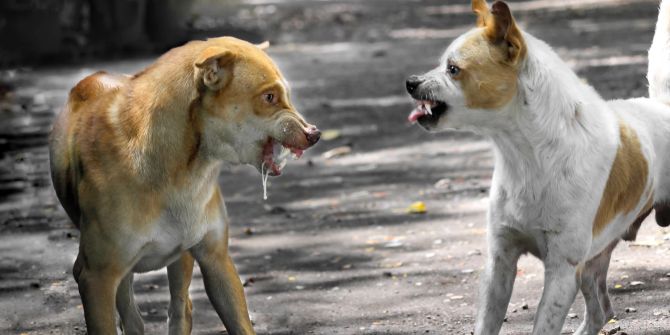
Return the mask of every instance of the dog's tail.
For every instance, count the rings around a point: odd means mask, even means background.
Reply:
[[[649,84],[649,91],[650,97],[664,102],[670,104],[670,0],[662,0],[659,10],[659,14],[655,30],[653,41],[648,53],[649,60],[647,77]]]

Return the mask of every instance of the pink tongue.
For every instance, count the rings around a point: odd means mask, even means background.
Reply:
[[[422,116],[426,115],[426,112],[422,109],[418,107],[412,111],[408,117],[409,122],[416,122],[416,120]]]

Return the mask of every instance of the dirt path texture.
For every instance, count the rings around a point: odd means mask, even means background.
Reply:
[[[268,201],[263,201],[260,175],[251,167],[229,167],[219,179],[232,220],[231,252],[243,280],[253,321],[259,334],[470,334],[473,329],[477,283],[485,261],[485,214],[493,165],[490,144],[476,135],[459,132],[428,134],[405,121],[412,104],[404,92],[404,77],[434,67],[449,41],[471,27],[474,21],[467,1],[381,1],[287,1],[254,0],[241,2],[218,16],[201,16],[199,24],[243,31],[260,40],[269,38],[273,45],[269,50],[291,83],[295,100],[303,115],[327,132],[323,141],[300,160],[290,163],[283,176],[270,180]],[[82,305],[70,271],[78,246],[78,232],[68,221],[51,190],[45,140],[53,117],[63,103],[71,85],[96,70],[132,73],[151,63],[151,57],[2,71],[0,123],[0,334],[84,334]],[[521,26],[546,41],[607,99],[646,96],[646,51],[650,45],[656,18],[657,0],[613,0],[563,1],[527,0],[509,2]],[[670,230],[657,227],[652,216],[645,222],[636,242],[622,243],[614,253],[608,284],[618,319],[606,326],[607,333],[656,335],[670,334]],[[521,258],[515,288],[502,334],[529,334],[543,285],[542,263],[530,257]],[[168,291],[165,270],[136,276],[135,292],[149,334],[166,333]],[[198,269],[190,291],[194,302],[194,334],[222,334],[224,329],[206,297]],[[582,321],[583,301],[579,296],[562,331],[569,335]],[[408,214],[407,207],[418,200],[427,204],[426,214]],[[347,154],[332,156],[327,152],[346,147]]]

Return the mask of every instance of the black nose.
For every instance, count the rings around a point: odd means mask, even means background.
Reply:
[[[418,87],[423,81],[419,76],[414,75],[409,77],[406,81],[406,88],[408,93],[412,94]]]
[[[316,144],[319,140],[321,135],[321,133],[316,127],[312,126],[308,131],[306,134],[306,137],[309,143],[312,145]]]

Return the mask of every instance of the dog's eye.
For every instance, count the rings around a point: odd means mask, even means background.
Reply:
[[[459,74],[460,72],[460,68],[454,65],[448,65],[447,67],[447,71],[450,75],[455,76]]]
[[[275,94],[271,93],[265,93],[264,95],[263,93],[263,98],[266,103],[271,104],[275,104],[276,102],[276,98]]]

